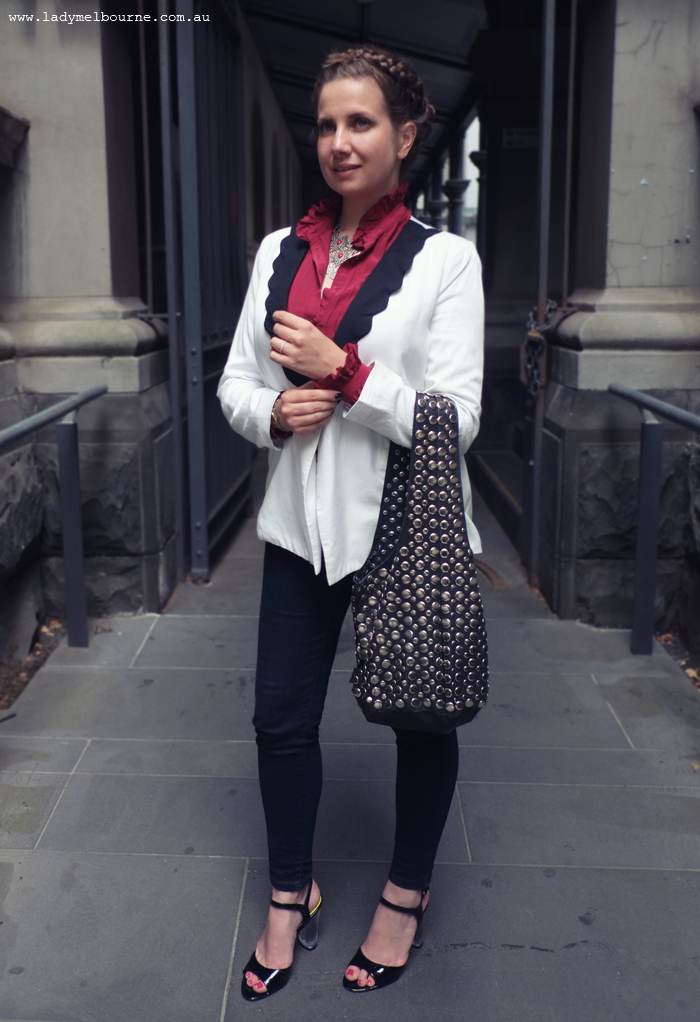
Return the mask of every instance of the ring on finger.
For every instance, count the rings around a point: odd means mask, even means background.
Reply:
[[[279,352],[281,355],[283,352],[284,346],[285,346],[287,342],[286,340],[282,340],[280,345]]]

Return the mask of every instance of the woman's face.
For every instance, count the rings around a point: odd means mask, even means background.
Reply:
[[[345,198],[365,201],[370,205],[398,186],[402,159],[408,154],[417,130],[411,121],[396,130],[392,124],[383,94],[377,82],[371,77],[338,79],[326,84],[321,90],[318,107],[318,157],[323,176],[330,187]]]

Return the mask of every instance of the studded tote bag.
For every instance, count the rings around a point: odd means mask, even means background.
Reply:
[[[351,679],[353,692],[366,718],[373,722],[413,730],[447,732],[473,719],[486,701],[488,684],[487,637],[473,554],[469,545],[461,486],[457,409],[447,397],[419,393],[416,399],[411,450],[391,443],[378,523],[370,554],[353,579],[352,608],[355,627],[357,664]]]

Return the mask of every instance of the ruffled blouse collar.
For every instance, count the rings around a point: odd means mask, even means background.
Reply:
[[[352,240],[353,248],[364,250],[386,231],[393,230],[398,220],[410,220],[410,212],[403,202],[408,189],[408,182],[398,186],[393,192],[382,197],[364,214]],[[296,229],[297,236],[304,241],[311,243],[324,234],[330,235],[342,209],[342,197],[334,193],[313,206],[304,217],[299,220]]]

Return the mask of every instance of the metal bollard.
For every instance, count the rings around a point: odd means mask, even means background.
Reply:
[[[88,647],[88,628],[85,589],[81,497],[79,463],[77,409],[58,424],[57,430],[60,498],[62,526],[65,595],[68,637],[68,645],[72,647]]]
[[[642,408],[641,442],[638,511],[635,563],[633,617],[631,644],[631,654],[651,655],[653,649],[653,633],[660,497],[660,490],[663,426],[650,411]]]

